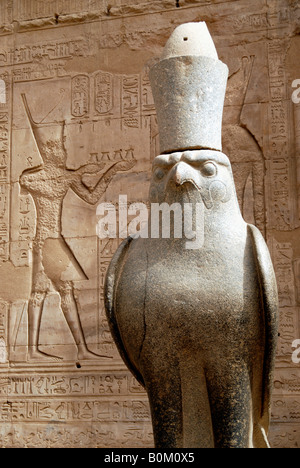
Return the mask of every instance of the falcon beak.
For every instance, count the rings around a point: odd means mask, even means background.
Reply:
[[[173,178],[176,185],[179,186],[183,185],[183,184],[188,182],[193,183],[196,187],[196,181],[194,181],[195,176],[194,178],[193,170],[190,166],[183,162],[179,162],[175,167],[173,171]]]
[[[177,187],[184,185],[186,183],[191,183],[200,193],[203,201],[207,209],[211,209],[213,206],[213,201],[209,189],[202,186],[201,180],[198,172],[189,165],[182,161],[180,161],[174,168],[172,172],[171,177],[175,183]]]

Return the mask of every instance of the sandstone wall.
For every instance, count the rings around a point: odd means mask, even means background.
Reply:
[[[300,8],[297,0],[210,1],[194,0],[0,0],[0,447],[153,447],[153,442],[147,396],[124,367],[110,336],[103,307],[103,283],[107,266],[120,240],[102,241],[96,237],[97,204],[104,201],[116,203],[120,194],[128,196],[128,202],[147,201],[152,159],[159,154],[158,130],[148,75],[149,66],[156,61],[175,26],[185,22],[206,20],[221,58],[229,66],[230,74],[224,116],[224,149],[233,163],[240,205],[246,220],[257,225],[268,240],[278,278],[281,312],[271,436],[272,447],[300,447],[300,364],[292,360],[292,343],[300,337],[299,315],[300,305],[300,96],[292,86],[300,76]]]

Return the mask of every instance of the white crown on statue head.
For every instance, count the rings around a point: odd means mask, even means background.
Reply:
[[[160,137],[161,153],[169,153],[182,150],[193,149],[207,149],[222,151],[222,122],[224,102],[228,76],[228,67],[218,59],[218,54],[205,22],[184,24],[176,28],[167,43],[160,61],[150,69],[150,80],[156,108]]]

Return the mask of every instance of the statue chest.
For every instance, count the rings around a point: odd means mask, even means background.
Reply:
[[[196,253],[184,252],[179,255],[151,255],[151,251],[145,249],[140,255],[128,257],[120,278],[118,292],[119,303],[121,307],[120,314],[127,323],[127,328],[139,318],[140,328],[146,324],[148,336],[152,335],[163,341],[167,335],[179,345],[182,341],[191,344],[205,342],[205,346],[210,346],[211,342],[225,340],[232,341],[238,332],[249,333],[259,328],[260,292],[255,263],[250,252],[231,252],[230,256],[221,252],[208,250]]]

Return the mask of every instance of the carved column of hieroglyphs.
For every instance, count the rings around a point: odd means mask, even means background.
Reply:
[[[270,81],[270,110],[269,121],[270,141],[269,152],[271,160],[270,164],[271,176],[274,183],[272,187],[272,203],[273,209],[271,222],[273,226],[282,230],[287,230],[293,226],[293,218],[294,214],[291,200],[290,185],[291,176],[290,153],[288,134],[288,121],[287,117],[288,105],[286,98],[286,81],[284,65],[284,61],[287,45],[285,41],[277,40],[269,43],[268,53]]]

